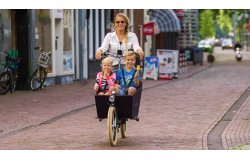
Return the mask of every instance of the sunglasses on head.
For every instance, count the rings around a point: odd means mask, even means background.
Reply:
[[[116,21],[116,24],[120,24],[118,23],[124,24],[126,22],[124,21]]]

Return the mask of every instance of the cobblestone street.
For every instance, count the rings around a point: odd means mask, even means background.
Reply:
[[[231,62],[227,63],[217,63],[211,66],[209,64],[190,66],[188,73],[181,75],[179,79],[170,81],[162,80],[155,81],[145,80],[142,95],[140,110],[139,114],[140,118],[139,122],[129,120],[127,124],[127,138],[123,139],[118,138],[117,147],[109,147],[106,130],[106,119],[100,122],[96,118],[96,111],[94,103],[94,97],[92,92],[93,80],[84,81],[84,84],[76,81],[74,84],[49,87],[42,91],[35,92],[27,91],[19,91],[11,95],[1,96],[1,107],[0,128],[4,131],[0,133],[0,149],[72,149],[76,150],[87,149],[120,149],[124,150],[152,149],[197,150],[207,149],[207,143],[206,138],[208,133],[218,122],[222,116],[250,85],[249,62],[244,60],[242,63]],[[226,149],[235,145],[246,145],[249,141],[249,108],[250,104],[249,97],[240,110],[235,119],[228,127],[223,136],[228,138],[225,148]],[[229,143],[230,140],[238,137],[244,136],[244,140],[239,143]],[[240,130],[237,136],[228,131],[233,129]],[[241,117],[245,117],[246,121],[242,122],[242,129],[238,124]]]

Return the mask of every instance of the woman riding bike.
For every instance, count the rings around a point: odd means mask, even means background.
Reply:
[[[144,53],[142,49],[139,45],[138,39],[135,33],[131,32],[129,32],[129,19],[126,15],[122,13],[119,13],[115,16],[114,21],[114,30],[116,31],[107,34],[105,37],[103,42],[100,48],[97,49],[95,57],[97,58],[95,59],[100,59],[103,53],[107,51],[112,54],[115,55],[120,52],[124,57],[125,52],[126,52],[131,49],[132,49],[138,54],[139,54],[141,60],[143,59],[144,55]],[[113,65],[117,65],[118,63],[114,58],[113,62],[114,61]]]

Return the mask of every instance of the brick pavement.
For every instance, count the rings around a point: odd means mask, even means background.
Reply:
[[[71,84],[59,85],[48,87],[43,90],[33,91],[17,91],[13,94],[8,93],[8,94],[0,96],[1,105],[0,110],[1,115],[0,118],[0,136],[9,132],[21,129],[33,125],[42,123],[47,120],[57,116],[71,111],[82,107],[91,105],[95,103],[94,100],[93,84],[94,80],[90,79],[83,82],[77,81]],[[207,68],[209,64],[202,66],[197,65],[197,66],[190,65],[188,72],[180,74],[178,79],[181,79]],[[169,83],[172,81],[164,80],[147,80],[144,84],[144,88],[147,88],[160,85],[165,83]]]
[[[223,145],[225,149],[250,149],[250,105],[250,96],[249,96],[241,107],[240,109],[235,115],[231,123],[227,126],[222,135],[222,139]]]
[[[0,136],[12,131],[24,128],[28,126],[36,125],[41,123],[47,120],[62,114],[73,110],[82,107],[90,105],[94,103],[94,97],[92,92],[88,92],[92,89],[93,84],[93,80],[88,80],[84,82],[74,82],[73,84],[65,85],[58,85],[46,88],[45,90],[36,92],[30,91],[18,91],[11,95],[11,94],[6,95],[0,97],[1,103],[0,111],[1,115],[0,120],[0,128],[4,132],[0,132]],[[183,73],[179,78],[182,79],[209,67],[206,63],[204,66],[189,66],[187,73]],[[148,80],[144,82],[144,88],[146,88],[172,82],[173,81],[160,80],[156,81],[152,80]],[[240,112],[238,118],[241,116]],[[230,126],[236,126],[235,124]],[[192,114],[192,112],[189,113]]]

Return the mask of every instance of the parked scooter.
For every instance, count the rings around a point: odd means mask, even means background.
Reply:
[[[239,47],[237,47],[235,51],[235,56],[236,60],[240,62],[242,59],[242,55],[241,51]]]

